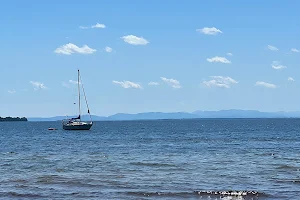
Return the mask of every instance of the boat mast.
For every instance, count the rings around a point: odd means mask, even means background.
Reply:
[[[79,68],[78,71],[78,88],[79,100],[78,98],[79,102],[79,120],[81,117],[81,111],[80,98],[80,79]]]
[[[92,117],[90,113],[90,111],[87,100],[84,88],[83,83],[81,79],[81,76],[78,77],[80,77],[80,81],[82,88],[85,100],[88,112],[88,113],[90,117],[91,123],[92,121]]]

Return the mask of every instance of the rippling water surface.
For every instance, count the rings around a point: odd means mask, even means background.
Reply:
[[[53,199],[57,198],[70,199],[267,199],[300,199],[300,119],[204,119],[202,120],[169,120],[147,121],[96,122],[90,131],[63,131],[60,122],[0,122],[0,198],[15,199]],[[48,127],[54,127],[59,129],[54,131],[47,131]],[[243,195],[231,191],[249,191]]]

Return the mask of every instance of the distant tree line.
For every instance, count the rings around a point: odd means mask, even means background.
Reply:
[[[0,122],[3,121],[28,121],[27,118],[23,117],[22,118],[16,117],[6,117],[4,118],[0,117]]]

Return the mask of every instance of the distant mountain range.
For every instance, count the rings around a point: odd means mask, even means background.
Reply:
[[[208,111],[196,111],[191,113],[185,112],[174,112],[170,113],[156,112],[149,112],[133,114],[120,113],[106,117],[102,116],[98,116],[92,115],[93,121],[104,121],[127,120],[146,120],[169,119],[185,119],[208,118],[296,118],[300,117],[300,112],[297,111],[293,112],[262,112],[255,110],[244,110],[230,109],[232,110]],[[28,118],[28,121],[60,121],[66,118],[66,116],[54,116],[56,117],[42,118]],[[87,116],[83,116],[84,120],[90,118]],[[71,117],[76,117],[74,116],[68,116]]]

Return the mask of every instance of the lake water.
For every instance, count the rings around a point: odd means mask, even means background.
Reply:
[[[95,122],[90,131],[63,131],[60,122],[0,122],[0,198],[9,199],[158,199],[287,199],[300,199],[300,119],[203,119],[201,120],[168,120],[146,121]],[[245,195],[229,195],[229,191],[250,191]],[[47,130],[51,126],[59,129],[54,131]],[[223,190],[228,193],[220,194]]]

